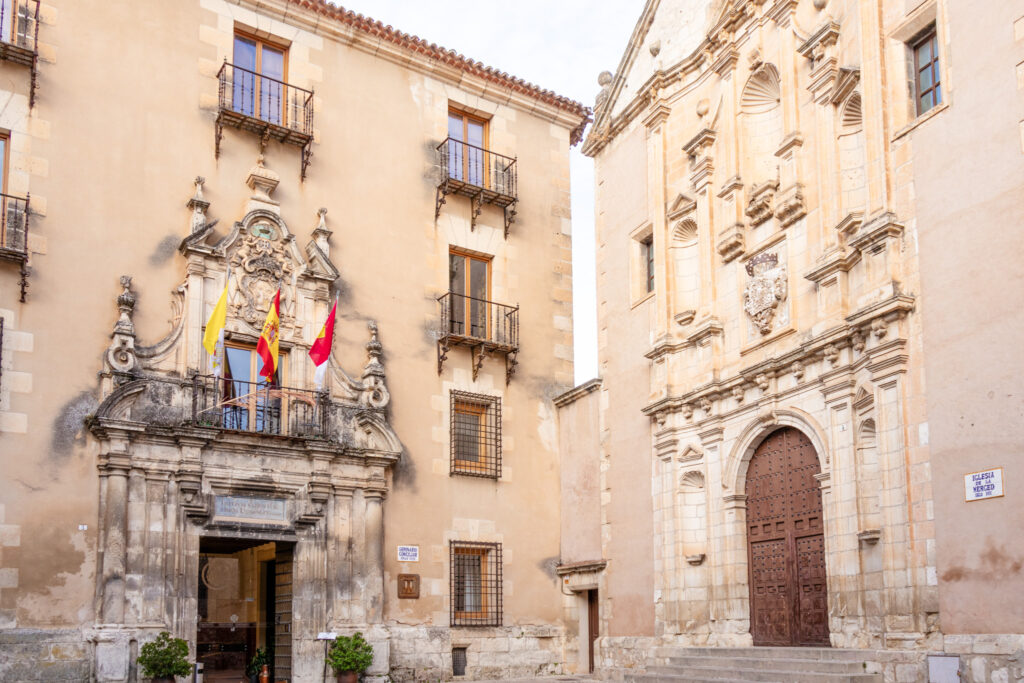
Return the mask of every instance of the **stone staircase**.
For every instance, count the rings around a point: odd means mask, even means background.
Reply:
[[[796,683],[883,683],[882,665],[870,650],[794,647],[703,648],[661,647],[655,652],[654,663],[642,674],[626,674],[625,681],[660,683],[728,683],[751,682]]]

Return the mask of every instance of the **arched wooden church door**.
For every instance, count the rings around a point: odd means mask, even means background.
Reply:
[[[748,557],[751,612],[751,630],[754,645],[797,646],[829,646],[829,640],[821,488],[816,476],[820,471],[818,457],[809,439],[797,429],[786,427],[771,433],[756,450],[750,462],[746,476]]]

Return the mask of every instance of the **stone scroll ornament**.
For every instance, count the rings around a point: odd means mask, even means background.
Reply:
[[[763,336],[772,332],[774,318],[777,307],[787,297],[787,279],[785,266],[779,266],[777,253],[762,253],[749,261],[745,267],[750,278],[744,290],[744,309]]]

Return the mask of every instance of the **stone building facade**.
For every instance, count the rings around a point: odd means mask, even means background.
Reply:
[[[967,681],[1006,681],[1019,677],[1024,628],[1019,596],[983,578],[1008,575],[1021,550],[1010,502],[993,500],[965,503],[963,476],[974,470],[1013,470],[1020,416],[999,406],[985,424],[1001,436],[972,436],[952,426],[979,396],[956,398],[958,382],[996,357],[1005,359],[997,385],[1021,379],[1021,358],[1009,359],[1010,338],[979,331],[999,308],[984,299],[968,303],[946,283],[963,279],[982,296],[996,293],[943,244],[967,215],[1006,236],[1019,212],[1021,93],[1011,76],[1022,55],[1019,13],[954,0],[857,2],[840,0],[649,1],[616,72],[601,74],[593,124],[583,149],[596,163],[600,390],[599,409],[602,570],[600,577],[600,660],[609,673],[658,664],[664,646],[743,647],[754,645],[825,646],[861,649],[886,680],[929,680],[929,667],[949,666],[948,654]],[[1001,167],[970,183],[977,193],[958,192],[942,141],[954,127],[960,137],[958,165],[980,168],[997,148]],[[970,239],[976,264],[992,258],[1002,265],[990,281],[1021,282],[1021,266],[1000,256],[1007,243]],[[954,110],[1009,108],[987,153],[979,129]],[[970,353],[959,343],[957,373],[927,333],[949,342],[981,334],[987,342]],[[989,590],[984,619],[964,603]],[[953,306],[987,311],[954,316]],[[1020,329],[1018,314],[1010,311],[1008,329]],[[960,577],[951,558],[973,568]],[[989,191],[998,176],[1004,195]],[[989,85],[972,87],[970,73]]]
[[[325,677],[323,633],[362,631],[376,648],[372,677],[411,680],[560,673],[575,667],[560,601],[560,531],[560,494],[556,397],[572,386],[571,245],[568,154],[590,116],[583,105],[321,0],[227,0],[79,2],[18,0],[16,27],[0,24],[0,137],[4,146],[4,232],[0,273],[0,680],[141,681],[136,661],[140,646],[164,629],[186,639],[209,676],[238,674],[258,648],[273,649],[274,680],[319,681]],[[273,294],[281,289],[281,365],[272,383],[258,381],[255,346]],[[228,301],[224,367],[219,379],[202,344],[204,326],[227,283]],[[308,351],[335,300],[339,303],[334,346],[323,391],[317,391]]]

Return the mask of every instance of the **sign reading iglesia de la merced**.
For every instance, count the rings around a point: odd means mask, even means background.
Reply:
[[[352,665],[364,681],[504,680],[978,682],[1024,681],[1024,413],[1021,409],[1024,261],[1024,7],[958,0],[645,0],[615,64],[572,64],[594,88],[585,104],[326,0],[4,1],[0,10],[0,681],[325,682]],[[594,166],[594,224],[571,217],[570,156]],[[574,320],[573,303],[596,286],[597,337]],[[578,385],[573,345],[597,347],[596,378]],[[596,283],[574,275],[574,243],[593,246]],[[576,40],[553,12],[536,11],[536,30]]]

